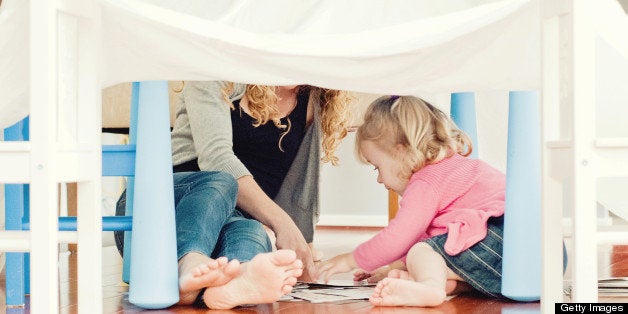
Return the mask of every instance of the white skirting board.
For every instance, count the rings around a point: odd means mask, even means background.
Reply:
[[[387,226],[388,222],[388,215],[325,215],[321,215],[317,226],[349,226],[372,227],[383,227]]]

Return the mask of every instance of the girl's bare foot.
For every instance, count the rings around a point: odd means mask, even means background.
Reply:
[[[239,274],[240,270],[240,263],[236,260],[228,262],[226,257],[221,257],[215,260],[199,253],[191,252],[182,257],[179,261],[179,291],[180,297],[178,304],[192,304],[200,292],[202,288],[213,286],[220,286],[225,284]]]
[[[437,306],[444,302],[446,295],[445,291],[422,283],[409,280],[388,277],[380,281],[376,287],[374,292],[369,300],[374,306],[422,306],[426,307]]]
[[[269,303],[277,301],[282,295],[290,293],[298,278],[302,273],[303,264],[300,260],[296,259],[296,253],[291,250],[279,250],[274,252],[261,254],[254,257],[251,261],[242,264],[242,270],[240,275],[224,285],[220,286],[210,287],[205,290],[203,297],[205,304],[211,309],[229,309],[239,305]]]
[[[463,290],[461,284],[465,282],[463,282],[453,279],[448,279],[446,282],[445,289],[446,295],[451,295],[456,294],[467,291],[471,291],[468,288]],[[394,278],[406,280],[414,280],[410,276],[409,272],[402,270],[394,269],[389,272],[388,275],[389,278]]]

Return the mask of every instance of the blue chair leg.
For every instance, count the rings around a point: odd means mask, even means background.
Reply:
[[[473,150],[470,156],[472,158],[478,158],[479,150],[477,135],[476,109],[475,102],[475,94],[472,92],[461,92],[459,93],[452,93],[451,96],[450,115],[452,119],[460,129],[466,133],[470,137],[473,144]]]
[[[122,278],[123,282],[130,284],[130,268],[132,255],[131,250],[132,237],[133,231],[125,231],[124,234],[123,261],[123,267]],[[126,194],[126,205],[125,216],[133,216],[133,194],[134,177],[127,177]]]
[[[9,306],[23,306],[25,303],[25,283],[26,279],[24,269],[25,253],[6,253],[6,254],[6,304]],[[22,214],[24,210],[23,194],[24,184],[7,184],[5,187],[5,216],[6,230],[21,230],[22,222]]]
[[[509,111],[508,126],[506,204],[504,226],[504,245],[502,269],[502,294],[507,297],[519,301],[536,301],[540,299],[541,281],[541,162],[540,108],[538,91],[511,91],[509,95]]]
[[[140,83],[134,82],[132,86],[131,106],[130,115],[129,140],[129,144],[136,145],[137,143],[137,130],[139,98],[139,93]],[[130,283],[130,276],[131,254],[132,232],[126,231],[124,235],[123,269],[122,278],[125,283]],[[134,189],[135,181],[133,177],[127,177],[126,196],[126,203],[125,216],[133,216]]]
[[[25,221],[30,221],[30,191],[30,184],[24,184],[23,193],[24,206],[24,210],[22,222],[22,230]],[[24,279],[25,277],[24,286],[24,294],[30,294],[30,252],[24,253]]]
[[[166,81],[139,83],[138,115],[133,210],[133,239],[131,245],[132,257],[131,261],[129,301],[138,306],[149,309],[165,308],[179,301],[178,282],[174,196],[172,173],[172,158],[170,140],[170,131],[168,86]]]
[[[25,253],[9,253],[6,254],[6,304],[9,306],[25,306],[25,294],[27,293],[28,273],[28,260]],[[28,193],[28,184],[5,184],[5,230],[22,230],[22,222],[28,210],[28,205],[27,201]],[[4,137],[5,141],[24,141],[28,140],[28,118],[27,118],[4,130]]]

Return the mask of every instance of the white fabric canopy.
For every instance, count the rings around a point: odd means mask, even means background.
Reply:
[[[284,85],[305,83],[325,87],[381,94],[416,94],[464,91],[538,89],[540,85],[540,37],[539,0],[469,1],[458,0],[438,1],[399,0],[377,1],[342,0],[337,1],[287,0],[240,1],[222,0],[99,0],[102,6],[103,56],[100,75],[103,88],[121,82],[147,80],[223,80],[274,85]],[[28,71],[28,0],[4,0],[0,12],[0,127],[16,121],[27,113]],[[628,59],[628,20],[615,0],[603,0],[596,4],[595,19],[599,35]]]

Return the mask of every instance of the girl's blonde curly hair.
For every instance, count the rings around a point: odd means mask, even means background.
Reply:
[[[454,153],[458,153],[464,156],[470,155],[473,149],[471,140],[445,113],[420,98],[409,96],[382,96],[373,102],[368,108],[365,114],[364,123],[357,129],[356,138],[356,152],[361,162],[368,163],[362,152],[362,142],[367,141],[372,141],[385,152],[392,154],[402,162],[400,177],[407,179],[415,172],[427,165],[438,162]],[[402,145],[404,154],[398,155],[397,145]]]
[[[322,161],[331,163],[337,166],[339,158],[335,155],[335,151],[342,140],[347,134],[351,118],[349,105],[355,99],[350,92],[323,88],[307,85],[302,85],[298,87],[300,92],[310,91],[310,101],[315,101],[320,107],[319,115],[320,114],[323,137],[322,141],[323,153]],[[278,96],[276,95],[274,86],[258,85],[247,85],[245,95],[247,98],[250,115],[255,119],[254,126],[259,126],[271,121],[279,128],[287,129],[282,135],[278,144],[281,150],[281,138],[290,131],[290,127],[281,123],[279,110],[277,106]],[[225,101],[230,104],[232,110],[235,108],[229,98],[234,89],[234,83],[229,83],[222,90],[222,95]]]

